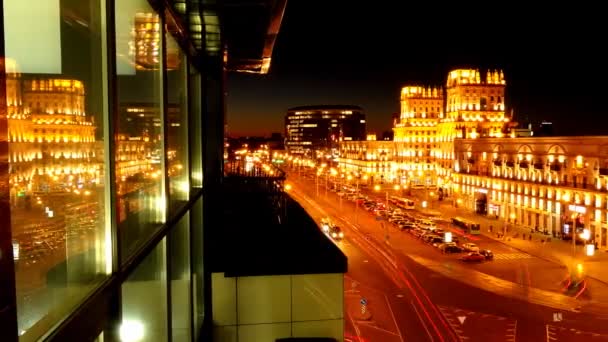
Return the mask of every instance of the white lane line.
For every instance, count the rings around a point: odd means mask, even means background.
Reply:
[[[394,336],[399,336],[400,338],[400,335],[396,333],[377,326],[371,324],[367,325],[367,323],[365,323],[367,328],[370,328],[381,331]],[[364,322],[360,322],[362,323]]]
[[[509,342],[514,342],[516,341],[517,331],[517,320],[515,320],[515,322],[513,324],[513,328],[506,329],[509,330],[513,330],[512,335],[510,334],[512,333],[507,334],[507,336],[506,336]]]
[[[411,304],[415,312],[423,326],[431,342],[434,342],[434,340],[426,324],[422,318],[422,317],[416,307],[413,300],[412,299]]]
[[[361,341],[361,335],[358,327],[356,323],[352,317],[350,313],[347,312],[347,315],[351,322],[355,330],[355,332],[357,335],[358,340]]]
[[[397,328],[399,339],[400,337],[401,342],[404,342],[404,340],[400,330],[399,325],[398,325],[395,317],[390,303],[386,294],[384,296],[388,307],[390,311],[391,316],[395,324],[396,330]]]
[[[551,336],[550,337],[549,326],[547,323],[546,328],[546,341],[549,342],[553,340],[556,340],[556,338],[555,338]]]

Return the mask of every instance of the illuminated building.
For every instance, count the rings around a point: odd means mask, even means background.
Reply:
[[[448,176],[453,167],[454,150],[453,141],[457,138],[503,137],[505,124],[511,120],[505,117],[504,93],[506,84],[503,72],[495,70],[488,70],[485,75],[475,69],[458,69],[449,72],[446,87],[446,115],[441,121],[438,134],[440,149],[439,153],[438,174],[442,176]]]
[[[395,153],[393,160],[397,178],[404,182],[408,179],[409,184],[425,184],[432,181],[420,176],[429,174],[434,175],[436,157],[439,153],[437,136],[438,130],[438,123],[444,118],[442,89],[438,88],[425,88],[418,86],[406,86],[401,89],[401,109],[399,119],[394,128]]]
[[[134,59],[136,68],[142,70],[158,69],[160,65],[161,48],[160,44],[159,17],[150,11],[146,13],[137,13],[134,18],[134,22],[132,34],[132,39],[129,43],[129,55]],[[177,51],[177,46],[169,45],[171,41],[168,40],[166,66],[166,68],[172,70],[178,68],[180,62]]]
[[[433,187],[437,185],[454,204],[505,222],[517,223],[531,229],[546,230],[549,235],[572,238],[572,232],[581,233],[584,227],[591,231],[591,237],[602,247],[608,247],[608,152],[607,137],[536,137],[530,128],[515,129],[510,117],[505,116],[504,92],[506,83],[502,71],[492,71],[482,74],[476,69],[450,71],[446,86],[445,115],[435,107],[441,102],[441,91],[432,88],[404,87],[401,93],[401,117],[394,127],[395,141],[378,148],[371,142],[342,142],[340,164],[344,169],[365,172],[377,182],[384,180],[397,184],[418,184],[420,180]],[[383,158],[378,158],[379,150],[384,151]]]
[[[340,152],[339,165],[342,170],[346,172],[363,175],[368,175],[368,182],[373,183],[394,182],[395,173],[393,169],[394,165],[393,160],[394,150],[395,146],[392,141],[387,141],[371,139],[364,141],[354,141],[340,144]]]
[[[315,158],[320,158],[324,156],[337,153],[338,144],[343,141],[355,141],[364,140],[366,127],[365,116],[361,107],[348,105],[325,105],[321,106],[305,106],[290,108],[285,118],[285,147],[290,153]]]
[[[63,192],[85,187],[100,182],[101,169],[101,156],[97,154],[98,148],[95,137],[95,128],[91,117],[86,114],[84,108],[85,96],[83,83],[79,80],[38,78],[22,78],[15,68],[10,73],[10,81],[7,85],[7,100],[9,104],[8,127],[8,139],[11,146],[9,159],[11,163],[11,198],[29,196],[33,192]]]
[[[451,176],[454,183],[454,199],[466,207],[479,213],[498,217],[503,220],[517,223],[532,228],[547,229],[551,235],[560,233],[568,236],[578,221],[578,233],[582,232],[582,227],[589,228],[601,248],[607,246],[608,196],[608,153],[607,136],[590,136],[588,137],[564,137],[459,139],[455,140],[455,173]]]
[[[394,125],[394,153],[389,157],[393,164],[391,168],[393,173],[389,178],[396,182],[416,187],[443,186],[449,183],[449,176],[453,168],[454,146],[454,139],[465,137],[499,137],[503,135],[505,123],[511,121],[504,114],[504,97],[505,81],[503,72],[499,70],[489,71],[484,74],[474,69],[458,69],[450,72],[447,79],[445,104],[443,89],[437,87],[405,86],[401,89],[400,104],[401,109],[399,118]],[[350,148],[359,148],[354,144],[344,141],[344,145],[354,145]],[[352,160],[343,162],[353,164]],[[450,191],[446,186],[445,191]]]

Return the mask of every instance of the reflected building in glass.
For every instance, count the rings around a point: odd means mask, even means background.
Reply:
[[[342,293],[346,259],[336,247],[320,235],[317,225],[282,192],[283,176],[261,176],[253,180],[230,174],[223,164],[226,72],[268,73],[272,51],[286,5],[285,1],[256,1],[256,11],[242,11],[247,4],[228,1],[188,1],[23,0],[3,2],[4,25],[0,28],[0,105],[0,307],[0,335],[3,341],[237,341],[249,331],[262,340],[317,334],[341,338],[343,326]],[[238,231],[243,217],[249,217],[247,224],[294,232],[293,236],[281,234],[282,241]],[[276,257],[284,241],[291,238],[297,246],[290,257]],[[290,211],[296,218],[288,229],[271,220]],[[323,293],[323,303],[308,295],[312,290]],[[265,255],[249,251],[265,243]],[[249,216],[232,213],[256,208]],[[310,252],[318,258],[297,259]],[[238,292],[240,307],[232,306]],[[281,316],[272,313],[280,304]],[[271,318],[271,326],[259,317]],[[238,315],[246,319],[226,319]]]

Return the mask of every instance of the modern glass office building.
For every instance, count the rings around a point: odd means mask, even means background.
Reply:
[[[204,341],[222,339],[213,333],[211,262],[215,257],[207,246],[221,244],[222,217],[223,166],[225,73],[231,71],[266,73],[287,0],[249,1],[182,0],[3,0],[0,9],[0,273],[0,335],[2,341]],[[230,277],[216,271],[214,277],[221,281]],[[265,289],[259,284],[248,291]]]

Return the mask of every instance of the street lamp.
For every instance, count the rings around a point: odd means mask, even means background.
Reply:
[[[317,198],[319,196],[318,191],[318,180],[319,176],[322,171],[322,169],[321,167],[318,171],[317,169],[316,176],[316,180],[315,184],[316,190],[316,194]]]
[[[383,229],[384,231],[385,229],[385,240],[389,241],[389,235],[388,226],[384,224],[384,220],[381,220],[381,225]],[[388,191],[385,191],[386,197],[386,210],[390,209],[389,208],[388,203]],[[381,191],[381,186],[378,184],[377,183],[374,187],[374,191]]]
[[[508,223],[506,222],[505,223],[503,227],[503,238],[506,238],[507,233],[507,229]],[[511,221],[513,221],[514,224],[516,219],[516,214],[514,213],[510,213],[509,217]],[[505,217],[505,222],[506,220],[507,221],[506,216]]]

